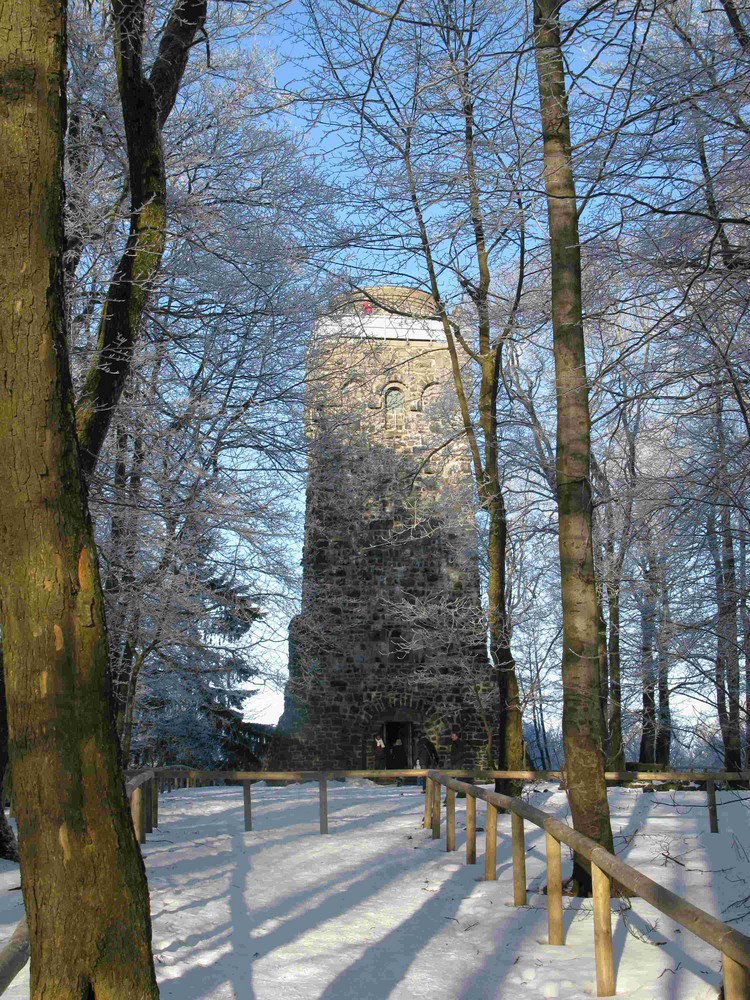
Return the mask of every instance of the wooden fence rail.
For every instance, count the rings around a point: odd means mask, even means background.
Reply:
[[[310,770],[276,772],[266,771],[206,771],[181,767],[158,767],[141,772],[129,772],[134,777],[146,774],[153,776],[159,788],[193,787],[227,781],[243,783],[245,804],[245,831],[252,831],[251,784],[257,781],[288,782],[318,782],[320,795],[320,834],[328,834],[327,805],[328,782],[356,778],[386,780],[426,778],[428,771],[424,769],[372,770],[361,769],[316,771]],[[716,833],[719,829],[715,789],[717,784],[750,783],[750,771],[728,772],[683,771],[627,771],[605,772],[607,782],[620,784],[655,783],[703,784],[706,788],[710,831]],[[497,778],[519,781],[564,780],[564,771],[481,771],[465,769],[455,770],[449,769],[440,772],[455,778],[466,777],[475,782],[490,782]],[[146,842],[139,837],[140,844]]]
[[[661,912],[721,952],[724,1000],[750,1000],[750,938],[689,902],[625,863],[592,840],[574,830],[565,823],[517,798],[495,793],[451,777],[447,773],[430,770],[427,778],[433,837],[440,837],[440,787],[446,787],[446,851],[455,850],[455,811],[448,806],[457,792],[465,793],[467,801],[481,799],[487,803],[485,866],[485,877],[490,881],[496,879],[497,812],[501,809],[511,812],[514,905],[525,905],[526,894],[524,820],[528,821],[545,831],[547,870],[548,940],[551,945],[564,945],[562,895],[561,844],[565,844],[590,862],[593,882],[594,940],[598,997],[609,997],[615,994],[610,897],[612,880],[633,894],[644,899]],[[471,831],[467,830],[467,863],[469,863],[469,838],[474,839],[475,819]]]

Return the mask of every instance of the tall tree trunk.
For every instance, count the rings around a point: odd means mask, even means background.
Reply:
[[[620,771],[625,770],[625,758],[622,733],[621,674],[620,645],[620,590],[619,583],[615,584],[607,583],[609,619],[608,645],[610,684],[609,727],[610,749],[607,766],[613,770]]]
[[[656,644],[657,650],[658,690],[658,707],[655,758],[657,763],[669,768],[672,730],[670,702],[669,673],[669,604],[667,583],[664,578],[664,568],[662,563],[660,579],[661,599],[661,610]]]
[[[731,513],[728,503],[724,502],[721,510],[722,558],[724,585],[724,600],[722,612],[722,630],[724,635],[727,694],[727,714],[728,738],[725,750],[725,763],[728,770],[741,770],[740,693],[739,643],[738,628],[738,597],[734,550],[734,540],[731,522]]]
[[[727,753],[731,743],[727,702],[726,634],[723,621],[724,599],[724,589],[722,557],[719,541],[717,535],[714,513],[711,509],[707,521],[707,541],[714,565],[714,586],[716,597],[716,648],[714,672],[714,682],[717,713],[724,749],[725,767],[729,769]]]
[[[143,661],[141,657],[136,657],[134,650],[128,639],[128,653],[131,667],[128,673],[127,689],[121,724],[120,737],[122,759],[126,768],[130,763],[134,713],[138,678]]]
[[[651,560],[648,556],[643,573],[644,579],[640,610],[641,624],[641,682],[642,700],[641,733],[639,760],[640,764],[651,764],[655,762],[656,716],[656,667],[654,653],[656,626],[656,615],[655,570]]]
[[[722,403],[721,397],[717,394],[715,406],[716,460],[715,476],[717,484],[716,502],[719,507],[719,522],[717,526],[715,513],[711,510],[707,522],[707,541],[714,565],[715,588],[717,605],[717,645],[715,675],[717,709],[724,746],[724,765],[727,770],[740,770],[742,762],[740,722],[740,680],[738,623],[739,601],[735,564],[734,543],[730,509],[731,493],[726,487],[725,472],[727,458]]]
[[[598,633],[599,683],[599,691],[603,748],[606,760],[609,756],[610,750],[609,729],[609,667],[607,641],[607,623],[604,615],[603,600],[603,587],[597,583],[597,611]]]
[[[570,131],[559,23],[559,4],[553,0],[535,0],[534,11],[535,52],[542,120],[544,168],[551,248],[552,317],[556,380],[557,418],[556,470],[563,619],[563,734],[569,797],[574,827],[612,851],[613,843],[605,780],[600,709],[597,601],[593,561],[590,468],[590,422],[582,316],[581,273],[576,195],[572,168]],[[575,857],[574,880],[581,892],[590,889],[590,871],[581,857]]]
[[[0,74],[5,82],[1,99],[7,146],[0,162],[0,180],[6,207],[0,219],[0,284],[5,322],[2,329],[3,376],[0,380],[0,434],[3,474],[0,481],[2,571],[0,585],[11,768],[19,833],[23,891],[31,937],[31,1000],[158,1000],[151,950],[149,903],[144,867],[134,835],[117,756],[117,745],[108,703],[108,652],[101,585],[78,453],[64,323],[62,166],[65,122],[66,31],[64,0],[0,0]]]
[[[744,530],[739,533],[740,551],[740,608],[742,628],[742,648],[744,663],[744,670],[745,696],[742,717],[745,735],[744,752],[744,769],[750,769],[750,605],[748,599],[749,576],[748,572],[746,532]]]
[[[506,512],[499,484],[495,484],[490,510],[490,520],[488,546],[489,565],[488,582],[488,619],[491,657],[498,683],[500,710],[498,742],[498,770],[516,770],[523,768],[524,752],[522,720],[515,664],[510,645],[510,624],[507,610],[505,573],[507,540]],[[517,783],[499,780],[495,782],[496,789],[507,794],[518,793]]]

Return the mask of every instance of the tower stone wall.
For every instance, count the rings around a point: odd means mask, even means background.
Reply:
[[[416,766],[418,733],[425,731],[447,758],[450,728],[457,727],[470,748],[469,762],[482,763],[488,726],[496,732],[497,708],[482,626],[471,476],[454,389],[450,355],[430,297],[407,289],[381,287],[345,301],[315,326],[309,356],[305,416],[309,447],[301,611],[290,627],[290,676],[271,764],[295,768],[343,768]],[[376,735],[386,742],[385,753],[377,748]]]

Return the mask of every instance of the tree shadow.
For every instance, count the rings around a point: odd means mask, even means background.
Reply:
[[[321,867],[321,880],[315,880],[316,865],[329,864],[331,839],[313,832],[317,825],[317,788],[298,802],[278,802],[254,815],[256,830],[243,834],[240,789],[230,791],[231,803],[217,803],[205,820],[221,841],[211,857],[184,858],[177,861],[193,894],[221,880],[226,889],[183,902],[181,910],[223,907],[219,921],[206,914],[211,937],[197,932],[168,946],[177,956],[182,949],[197,952],[181,960],[184,967],[162,981],[163,998],[211,997],[215,1000],[276,996],[280,991],[327,1000],[384,1000],[387,996],[404,995],[420,977],[426,949],[433,955],[449,931],[463,934],[464,917],[457,918],[458,909],[473,896],[469,876],[482,874],[481,836],[476,866],[463,866],[463,812],[457,814],[457,852],[449,854],[420,827],[423,799],[418,794],[393,797],[385,791],[340,788],[329,800],[331,836],[340,838],[343,865],[334,871]],[[593,968],[593,925],[590,945],[574,934],[568,949],[546,949],[546,909],[533,907],[484,910],[484,919],[492,921],[490,935],[477,935],[482,954],[469,972],[456,966],[458,981],[442,982],[435,996],[466,998],[501,996],[500,989],[517,992],[513,963],[539,946],[544,949],[544,975],[551,976],[558,968],[553,952],[560,952],[559,970],[578,977],[583,964],[589,977]],[[378,897],[408,877],[412,883],[425,862],[433,873],[439,857],[459,867],[444,879],[435,880],[424,900],[413,896],[414,907],[394,911],[392,926],[383,915]],[[664,968],[659,995],[679,998],[685,973],[712,987],[718,980],[716,972],[686,951],[680,940],[671,940],[659,949],[676,969]],[[269,861],[264,852],[283,843],[287,849],[282,852],[276,885],[267,881],[258,905],[249,910],[254,871]],[[509,897],[510,816],[498,816],[497,872]],[[544,882],[543,831],[526,828],[527,860],[533,880]],[[378,939],[367,945],[367,938],[336,937],[337,927],[363,920],[371,911]],[[404,835],[413,840],[414,852],[391,840],[383,850],[377,849],[379,835],[396,819],[402,822]],[[623,919],[613,913],[615,968],[619,974],[629,939]],[[193,831],[210,850],[211,838],[200,820],[179,815],[172,833]],[[627,915],[633,929],[644,935],[650,930],[645,918],[631,910]],[[580,910],[565,906],[564,917],[566,941]],[[150,872],[155,875],[181,851],[174,847]],[[343,834],[367,829],[368,836],[349,839]],[[367,815],[351,815],[365,806],[378,811]],[[566,804],[557,802],[551,812],[564,813]],[[304,868],[308,873],[307,882],[299,884]]]

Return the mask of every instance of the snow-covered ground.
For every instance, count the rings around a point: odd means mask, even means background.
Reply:
[[[243,833],[241,789],[225,787],[175,792],[161,797],[159,826],[144,848],[151,892],[156,965],[162,1000],[367,1000],[525,998],[578,998],[595,995],[591,901],[565,900],[565,947],[546,945],[546,901],[539,891],[544,882],[544,834],[527,824],[528,907],[512,907],[509,816],[498,818],[498,881],[483,881],[483,833],[477,837],[478,865],[464,865],[463,801],[457,803],[458,850],[451,855],[420,826],[424,800],[418,787],[381,787],[366,782],[329,785],[329,836],[318,835],[317,786],[253,787],[253,833]],[[609,793],[618,852],[630,863],[724,920],[750,909],[731,905],[750,895],[750,804],[729,793],[719,793],[720,835],[709,835],[704,792],[642,794],[618,788]],[[641,901],[632,900],[632,908],[613,916],[617,995],[658,1000],[716,998],[720,979],[718,953]],[[22,908],[16,865],[0,869],[0,938],[7,938]],[[568,810],[561,792],[539,788],[528,793],[534,805],[563,817]],[[4,996],[17,1000],[28,999],[28,966]],[[480,802],[477,823],[484,827],[484,811]],[[750,919],[735,925],[750,932]]]

